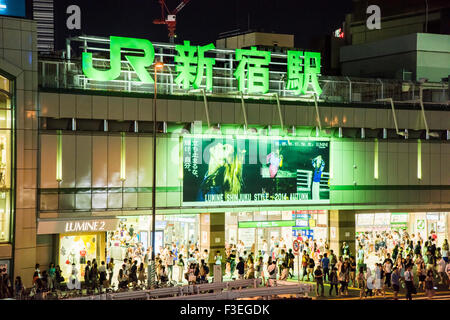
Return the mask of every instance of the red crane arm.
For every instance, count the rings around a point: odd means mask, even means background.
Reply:
[[[173,15],[175,15],[184,8],[184,6],[190,2],[190,0],[184,0],[170,13]]]

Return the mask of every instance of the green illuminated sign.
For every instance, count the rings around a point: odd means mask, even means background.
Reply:
[[[239,91],[244,92],[246,88],[248,93],[267,93],[269,90],[269,69],[262,66],[268,66],[271,60],[271,53],[267,51],[258,51],[255,46],[250,49],[236,49],[236,60],[240,61],[234,75],[238,80],[238,87]],[[244,85],[246,81],[247,86]]]
[[[320,66],[321,62],[320,53],[316,52],[288,51],[288,59],[287,61],[288,65],[287,69],[288,71],[288,80],[287,89],[292,90],[298,95],[305,94],[310,83],[313,88],[313,92],[320,96],[322,91],[318,82],[318,75],[320,72]]]
[[[152,64],[154,57],[154,48],[150,41],[143,39],[110,36],[110,70],[98,70],[93,67],[93,60],[92,53],[86,52],[82,52],[82,66],[84,74],[89,78],[101,81],[110,81],[119,77],[121,72],[121,50],[126,48],[127,49],[144,50],[144,56],[131,56],[125,53],[125,56],[135,71],[142,82],[147,83],[153,83],[153,80],[150,76],[146,68]]]
[[[176,45],[175,49],[179,53],[174,59],[178,64],[175,71],[180,72],[174,82],[183,84],[183,89],[188,90],[192,84],[195,89],[201,88],[200,87],[205,69],[206,69],[206,89],[211,91],[213,87],[212,78],[213,80],[213,72],[212,66],[216,63],[214,58],[205,57],[205,52],[214,49],[215,47],[213,43],[203,46],[191,46],[189,41],[184,41],[184,45]],[[197,53],[196,57],[193,56]]]
[[[155,50],[152,43],[145,39],[110,36],[110,69],[98,69],[94,67],[93,54],[89,52],[82,52],[82,69],[85,76],[89,79],[101,81],[110,81],[119,78],[121,74],[121,54],[122,52],[142,83],[155,83],[148,70],[153,63],[155,56]],[[216,59],[205,55],[208,51],[212,51],[209,55],[217,55],[214,44],[210,43],[204,46],[192,46],[188,40],[183,43],[175,46],[176,55],[174,56],[176,76],[175,82],[185,90],[192,88],[199,89],[203,83],[207,91],[213,91],[213,67],[216,63]],[[269,92],[269,65],[271,61],[271,52],[259,50],[254,46],[249,49],[235,49],[235,58],[238,64],[233,74],[237,81],[238,91],[251,94],[264,94]],[[295,95],[302,95],[313,92],[319,97],[322,92],[318,80],[320,72],[321,57],[319,52],[288,51],[287,58],[287,81],[286,88]]]
[[[239,222],[238,225],[239,228],[259,228],[278,227],[291,227],[295,226],[295,221],[293,220],[280,220],[278,221],[249,221]]]

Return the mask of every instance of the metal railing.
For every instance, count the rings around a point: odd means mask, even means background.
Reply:
[[[363,103],[386,104],[380,99],[391,98],[396,102],[417,100],[420,94],[420,90],[422,86],[424,103],[439,105],[446,109],[450,104],[449,92],[447,83],[429,83],[423,84],[407,81],[379,79],[319,76],[319,83],[322,89],[322,93],[319,98],[319,102],[342,103]],[[130,69],[123,62],[122,74],[118,79],[106,82],[87,79],[81,70],[81,62],[74,60],[39,60],[39,84],[41,88],[58,89],[73,89],[144,93],[153,93],[154,89],[153,85],[139,82],[134,71]],[[199,95],[203,93],[183,90],[175,82],[174,65],[166,64],[167,68],[158,75],[158,93],[170,95]],[[273,99],[273,95],[277,93],[281,101],[285,100],[304,101],[312,101],[312,97],[304,96],[295,96],[286,89],[286,80],[274,79],[276,75],[270,71],[270,95],[262,95],[256,98],[263,99]],[[229,74],[222,77],[214,76],[214,87],[212,92],[207,92],[206,96],[221,96],[237,98],[237,80]]]
[[[91,36],[81,36],[67,39],[67,49],[63,55],[64,59],[41,56],[39,60],[39,84],[42,88],[96,90],[125,92],[148,93],[154,93],[154,85],[141,82],[130,63],[124,56],[121,60],[121,73],[118,78],[110,81],[100,81],[89,79],[83,74],[80,56],[82,52],[89,52],[93,54],[93,67],[101,69],[108,69],[110,62],[109,58],[110,42],[109,38]],[[395,101],[413,101],[418,99],[421,89],[424,104],[431,103],[447,107],[450,103],[448,83],[420,83],[408,81],[368,78],[338,77],[319,75],[318,81],[322,91],[318,102],[345,103],[367,103],[386,104],[381,99],[391,98]],[[241,94],[238,90],[238,81],[234,76],[238,63],[234,49],[217,49],[208,50],[208,54],[215,59],[212,72],[213,90],[205,94],[209,96],[220,96],[231,97],[239,99]],[[287,53],[271,52],[271,60],[267,67],[269,71],[269,93],[262,95],[249,95],[244,92],[245,98],[249,97],[257,99],[269,99],[303,101],[313,102],[315,97],[309,86],[305,95],[297,95],[292,91],[287,89]],[[175,44],[159,43],[152,42],[155,54],[154,61],[164,61],[164,67],[158,74],[158,82],[157,86],[158,94],[175,95],[203,95],[203,90],[184,90],[175,80],[177,76],[175,57],[178,53]],[[140,52],[121,49],[123,54],[135,54]],[[147,71],[153,75],[152,67],[148,66]],[[73,58],[74,53],[78,53],[78,58]]]

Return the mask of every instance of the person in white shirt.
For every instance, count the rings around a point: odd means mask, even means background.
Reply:
[[[81,290],[81,284],[77,277],[78,273],[78,269],[76,267],[75,263],[72,264],[72,269],[71,274],[68,280],[67,284],[67,288],[70,290],[76,289],[77,290]]]
[[[168,250],[167,253],[167,255],[165,257],[165,263],[167,267],[167,271],[169,280],[172,281],[173,272],[174,256],[172,252],[173,251]]]
[[[207,263],[209,263],[209,253],[207,249],[205,249],[201,256],[201,259],[205,261]]]
[[[411,269],[411,268],[410,264],[407,268],[407,270],[404,274],[405,283],[407,291],[406,295],[406,299],[408,300],[412,300],[412,293],[415,293],[416,290],[415,289],[413,281],[413,273]]]
[[[373,295],[374,283],[374,278],[370,272],[370,269],[368,269],[368,274],[366,282],[367,289],[366,296],[371,296]]]
[[[263,240],[263,244],[262,255],[264,256],[268,251],[268,244],[266,240]]]

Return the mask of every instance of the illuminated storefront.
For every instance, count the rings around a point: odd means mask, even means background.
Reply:
[[[369,266],[373,266],[385,252],[392,254],[395,245],[403,245],[406,249],[405,239],[406,236],[416,244],[418,240],[422,240],[422,247],[427,240],[431,237],[436,241],[436,246],[441,247],[444,239],[448,239],[448,212],[384,212],[382,213],[359,213],[355,215],[355,223],[356,251],[361,244],[365,252],[365,256],[366,262]]]
[[[83,220],[75,219],[72,220],[38,221],[38,234],[51,234],[56,235],[56,244],[55,248],[56,264],[60,266],[65,279],[69,279],[73,269],[75,268],[79,280],[84,280],[84,270],[88,260],[92,262],[95,258],[99,267],[102,261],[106,261],[106,239],[107,231],[116,229],[118,224],[118,219],[93,219]]]
[[[59,234],[59,251],[58,264],[59,264],[65,279],[69,279],[69,276],[72,274],[73,264],[78,272],[78,276],[79,280],[84,279],[84,270],[88,260],[92,262],[95,258],[99,267],[102,260],[105,261],[105,233],[87,233],[89,234],[80,233],[78,234]]]
[[[0,76],[0,243],[7,243],[11,241],[12,219],[12,203],[13,190],[11,189],[12,175],[11,165],[13,162],[13,155],[14,153],[12,148],[14,144],[12,140],[14,127],[13,129],[12,114],[13,110],[12,103],[13,98],[12,94],[12,82],[4,77]],[[32,114],[28,114],[28,116],[32,116]]]
[[[322,242],[328,240],[328,214],[326,210],[305,210],[301,211],[287,211],[235,212],[227,212],[225,216],[225,222],[227,227],[225,233],[226,245],[235,245],[242,241],[245,250],[256,252],[260,250],[268,250],[272,246],[276,244],[281,248],[291,249],[293,240],[306,240],[310,239]]]
[[[126,257],[136,258],[140,262],[142,261],[146,251],[151,245],[151,231],[152,221],[151,216],[145,215],[140,216],[126,217],[119,217],[120,221],[117,229],[112,231],[108,232],[107,237],[108,241],[107,246],[107,258],[108,262],[112,258],[116,261],[122,261]],[[155,234],[155,245],[156,253],[161,252],[164,247],[175,245],[179,248],[183,247],[186,248],[192,245],[198,245],[199,239],[199,214],[183,214],[181,215],[158,215],[155,224],[156,229]]]

